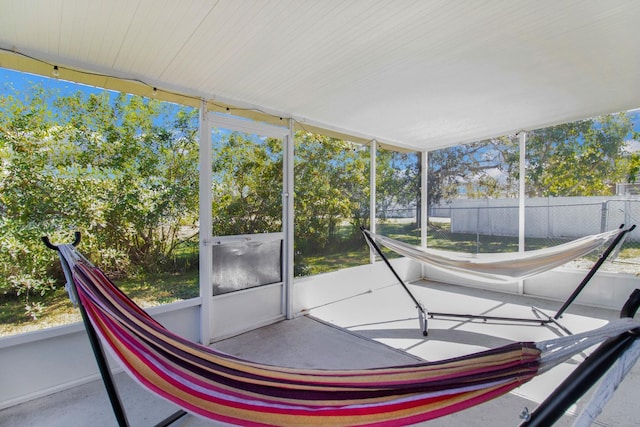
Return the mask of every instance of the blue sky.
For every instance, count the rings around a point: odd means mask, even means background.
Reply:
[[[57,90],[63,95],[75,94],[79,89],[86,93],[102,93],[104,89],[61,80],[51,77],[52,78],[15,71],[3,68],[0,68],[0,81],[1,82],[0,90],[5,93],[8,89],[7,85],[11,85],[19,93],[25,93],[28,88],[35,84],[41,84],[45,87]],[[638,108],[629,112],[632,118],[634,125],[634,130],[640,133],[640,104]],[[636,148],[640,150],[640,143],[638,143]]]
[[[0,93],[15,92],[15,95],[22,96],[28,93],[31,86],[39,85],[62,96],[70,96],[76,94],[79,90],[86,95],[91,94],[100,94],[106,91],[110,94],[111,103],[118,92],[110,90],[67,81],[54,78],[54,76],[48,77],[15,71],[0,67]],[[189,110],[193,108],[172,103],[165,102],[165,108],[163,114],[159,115],[156,119],[157,124],[163,124],[165,119],[172,119],[174,114],[180,109],[185,109]]]
[[[0,68],[0,81],[2,81],[2,92],[7,90],[6,86],[11,85],[19,93],[24,93],[31,86],[37,84],[41,84],[45,87],[58,90],[63,94],[72,94],[80,90],[87,93],[102,93],[104,89],[79,84],[53,78],[53,75],[51,78]]]

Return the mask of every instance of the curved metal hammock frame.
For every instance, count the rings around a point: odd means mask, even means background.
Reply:
[[[365,240],[372,250],[379,255],[417,307],[421,328],[424,336],[428,335],[428,318],[443,317],[489,320],[508,321],[545,325],[552,323],[568,334],[572,333],[557,321],[578,296],[598,270],[611,254],[619,250],[628,234],[635,229],[636,224],[624,230],[624,223],[619,229],[588,236],[550,248],[520,253],[501,253],[472,255],[421,248],[384,236],[379,235],[361,227]],[[416,298],[385,256],[378,243],[399,254],[427,264],[440,270],[446,271],[456,276],[499,283],[511,282],[542,273],[595,250],[607,242],[609,243],[596,262],[553,317],[532,306],[532,311],[543,317],[529,318],[503,317],[480,315],[427,311],[423,304]]]
[[[397,253],[459,277],[494,283],[505,283],[512,282],[533,276],[547,271],[592,252],[608,242],[615,241],[613,248],[617,247],[628,232],[632,231],[635,226],[625,230],[622,225],[619,229],[587,236],[562,244],[547,248],[522,252],[470,254],[426,248],[422,248],[412,245],[362,229],[369,242],[373,240]]]
[[[85,324],[118,422],[122,427],[128,423],[104,356],[104,346],[132,377],[152,392],[184,408],[158,425],[167,425],[188,412],[203,417],[233,424],[248,425],[399,425],[412,424],[449,414],[483,402],[508,392],[534,377],[600,341],[623,333],[639,325],[631,319],[580,336],[563,338],[540,343],[523,342],[447,360],[395,367],[352,370],[295,369],[260,364],[240,359],[179,337],[164,328],[124,294],[99,270],[78,253],[72,245],[53,246],[46,240],[49,246],[58,250],[74,296],[78,299]]]

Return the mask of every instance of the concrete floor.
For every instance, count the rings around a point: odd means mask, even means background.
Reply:
[[[557,328],[499,322],[473,322],[457,319],[433,319],[429,321],[429,336],[424,337],[418,327],[417,312],[399,284],[312,310],[309,316],[281,322],[214,344],[216,348],[246,359],[284,366],[332,368],[360,368],[406,364],[421,360],[436,360],[476,351],[514,341],[537,341],[558,336]],[[88,384],[0,411],[0,426],[39,426],[56,427],[117,425],[101,382],[95,381]],[[576,366],[580,356],[537,378],[510,394],[459,413],[422,424],[434,427],[485,427],[518,426],[521,421],[519,416],[525,407],[533,410]],[[417,296],[431,311],[526,317],[532,316],[531,305],[553,314],[560,304],[552,302],[426,282],[410,285]],[[152,426],[177,410],[175,406],[152,395],[122,373],[116,375],[117,386],[131,426]],[[627,377],[594,425],[628,427],[640,425],[640,409],[636,402],[640,369],[636,366]],[[593,329],[618,316],[617,312],[574,306],[563,316],[562,324],[574,332]],[[173,425],[187,427],[220,425],[188,415]],[[570,426],[584,403],[580,401],[555,425]]]

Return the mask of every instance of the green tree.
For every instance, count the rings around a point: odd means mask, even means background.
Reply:
[[[505,136],[467,144],[463,144],[429,152],[428,185],[428,200],[430,205],[451,200],[457,197],[461,188],[465,188],[467,197],[473,198],[477,197],[510,196],[517,195],[518,145],[516,136]],[[496,178],[492,173],[499,175],[501,179]]]
[[[625,151],[625,144],[632,132],[631,120],[626,113],[601,116],[596,118],[554,126],[530,132],[527,139],[527,178],[526,191],[528,196],[569,196],[602,195],[612,194],[613,184],[626,181],[628,172],[621,168],[621,159],[628,157],[629,153]]]
[[[624,182],[636,173],[637,167],[634,157],[626,148],[626,143],[634,133],[630,116],[624,112],[559,125],[527,132],[526,155],[526,192],[528,197],[609,195],[616,182]],[[519,177],[519,150],[518,139],[515,135],[491,139],[429,152],[429,203],[434,204],[456,198],[461,188],[465,188],[468,197],[517,197]]]
[[[77,170],[98,186],[89,193],[90,205],[83,209],[79,219],[86,233],[94,237],[101,265],[125,265],[132,263],[148,269],[155,269],[169,258],[178,243],[180,230],[185,226],[193,226],[197,218],[198,147],[197,142],[197,112],[178,108],[161,102],[123,94],[113,95],[105,91],[100,94],[87,96],[79,92],[74,97],[58,97],[55,104],[59,123],[65,123],[70,131],[66,138],[75,152],[67,156],[65,167],[71,171],[70,178]],[[115,254],[117,263],[105,258],[107,254]],[[56,144],[66,139],[58,138]],[[102,254],[98,248],[109,252]]]
[[[350,220],[352,227],[351,236],[358,234],[357,227],[364,224],[368,215],[368,148],[358,144],[307,132],[301,131],[296,133],[295,142],[295,205],[296,251],[303,254],[316,253],[329,247],[330,243],[336,241],[338,226]]]
[[[35,294],[44,294],[55,287],[55,282],[48,274],[48,266],[54,257],[40,244],[34,244],[40,237],[41,229],[38,223],[31,220],[32,215],[39,216],[47,212],[49,208],[46,202],[50,197],[50,186],[55,190],[56,178],[50,169],[40,178],[31,172],[36,169],[44,171],[50,151],[45,144],[50,137],[51,114],[45,101],[47,93],[41,88],[36,88],[27,98],[25,103],[11,95],[0,98],[0,107],[3,113],[0,117],[0,179],[0,282],[0,291],[4,294],[13,294],[22,297],[27,314],[35,317],[42,308],[40,304],[31,302],[30,297]],[[23,200],[30,205],[25,206],[15,202]]]
[[[0,210],[3,214],[0,223],[0,288],[2,292],[23,295],[29,309],[28,295],[47,292],[53,285],[52,276],[56,263],[54,254],[44,248],[39,238],[46,234],[59,241],[68,241],[73,231],[82,231],[83,248],[94,260],[114,274],[125,272],[132,263],[144,268],[156,267],[169,257],[181,239],[180,230],[194,224],[197,218],[197,112],[133,96],[119,95],[114,97],[108,92],[87,95],[80,92],[64,97],[35,86],[27,95],[11,94],[0,97],[0,150],[2,161],[0,172]]]
[[[301,131],[295,134],[295,186],[294,190],[296,270],[298,275],[306,273],[305,256],[326,253],[359,234],[358,226],[364,224],[368,219],[368,148],[362,145]],[[213,193],[212,213],[214,235],[226,235],[282,231],[282,187],[283,149],[281,140],[269,138],[262,140],[243,133],[214,130],[212,155]],[[348,236],[337,236],[345,223],[353,225]]]
[[[420,157],[418,153],[414,152],[403,152],[384,149],[379,149],[377,154],[376,201],[376,206],[378,217],[386,220],[388,211],[394,208],[401,207],[418,206],[420,199],[420,186],[421,182],[420,175]],[[416,208],[416,212],[421,211]]]
[[[219,131],[213,146],[213,199],[212,210],[214,235],[227,235],[282,231],[282,143],[280,139],[268,138],[264,140],[257,140],[238,132],[227,134]]]

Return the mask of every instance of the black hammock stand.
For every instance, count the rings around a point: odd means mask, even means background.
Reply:
[[[490,321],[506,321],[511,322],[537,324],[543,326],[553,324],[571,336],[572,332],[558,322],[558,320],[584,289],[601,266],[615,249],[621,244],[626,235],[635,229],[635,225],[623,230],[624,224],[619,227],[619,232],[589,271],[556,313],[552,317],[535,307],[531,307],[532,311],[544,317],[541,318],[526,318],[480,315],[456,313],[436,312],[427,311],[423,304],[417,299],[393,267],[379,246],[364,227],[360,227],[361,231],[364,236],[367,243],[382,259],[414,303],[418,311],[418,317],[423,335],[428,337],[428,318],[458,318],[474,320]]]
[[[588,390],[596,383],[640,335],[640,328],[621,334],[604,342],[585,360],[573,371],[571,375],[550,394],[533,412],[529,413],[526,409],[521,416],[525,421],[519,427],[545,427],[551,425],[556,421]],[[89,320],[86,311],[77,297],[77,292],[73,283],[72,292],[76,295],[86,331],[104,384],[115,416],[120,427],[125,427],[129,426],[125,411],[116,387],[100,340]],[[630,296],[620,312],[620,317],[634,317],[640,305],[640,290],[636,289]],[[183,410],[179,410],[156,425],[156,427],[171,425],[188,413]],[[50,242],[49,237],[41,237],[47,248],[58,251],[58,247]],[[80,233],[76,232],[73,246],[77,246],[80,241]]]
[[[83,323],[104,385],[116,419],[119,427],[129,427],[129,423],[111,372],[104,349],[83,305],[78,297],[77,291],[74,283],[69,284],[70,290],[78,304],[80,310]],[[167,427],[188,414],[184,410],[180,409],[155,425],[155,427]],[[58,252],[59,250],[58,246],[52,244],[47,236],[43,236],[42,240],[47,247]],[[77,246],[80,242],[81,236],[80,232],[75,232],[73,246]],[[69,266],[61,255],[60,259],[64,269],[69,269]]]

